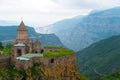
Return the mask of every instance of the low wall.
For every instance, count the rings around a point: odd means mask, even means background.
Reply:
[[[0,56],[0,68],[2,68],[6,67],[10,65],[10,56],[5,56],[7,57],[3,56]]]

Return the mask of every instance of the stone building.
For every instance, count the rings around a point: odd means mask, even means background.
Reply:
[[[41,51],[41,44],[38,40],[34,42],[33,41],[33,40],[28,37],[28,31],[26,26],[25,25],[23,21],[22,20],[17,30],[18,35],[16,39],[13,40],[12,55],[12,61],[15,61],[17,57],[21,56],[28,53],[34,53],[34,54],[42,52]]]
[[[45,53],[50,52],[51,52],[55,53],[60,51],[61,48],[55,47],[44,47],[44,50],[41,49],[41,44],[38,40],[34,42],[33,41],[32,39],[28,38],[28,32],[27,27],[24,25],[23,20],[17,30],[18,34],[17,38],[13,40],[12,52],[11,56],[7,58],[7,56],[4,60],[4,58],[1,58],[0,67],[4,67],[12,64],[13,65],[14,65],[16,69],[20,70],[22,69],[26,70],[31,67],[35,64],[38,63],[36,64],[41,64],[41,66],[37,67],[36,66],[37,71],[42,72],[42,74],[35,78],[37,79],[34,80],[49,80],[47,79],[53,80],[77,80],[77,78],[75,79],[76,75],[77,76],[76,69],[77,71],[76,58],[75,53],[65,56],[64,55],[59,57],[46,57],[43,54],[47,54]],[[24,78],[21,80],[29,80]],[[44,51],[44,53],[42,54],[41,53]]]

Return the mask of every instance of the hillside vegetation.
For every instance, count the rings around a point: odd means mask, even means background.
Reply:
[[[90,76],[91,77],[101,76],[105,76],[106,75],[117,71],[120,70],[120,36],[115,36],[111,37],[107,39],[102,40],[93,44],[86,48],[81,51],[77,52],[77,59],[79,67],[79,71],[80,71]]]
[[[120,80],[120,71],[118,71],[113,73],[112,73],[104,77],[100,77],[93,79],[90,80]]]

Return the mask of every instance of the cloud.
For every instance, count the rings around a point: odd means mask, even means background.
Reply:
[[[70,18],[74,16],[81,15],[85,15],[89,13],[92,9],[96,9],[103,8],[111,7],[115,6],[120,5],[120,4],[119,0],[0,0],[0,19],[9,20],[11,20],[20,21],[22,16],[24,20],[29,26],[29,24],[32,25],[32,24],[35,25],[48,25],[55,22],[59,20],[61,20],[65,18]]]
[[[91,9],[97,9],[108,8],[118,6],[120,6],[120,1],[118,0],[51,0],[56,3],[64,6],[68,8],[77,8],[80,9],[78,8]]]
[[[89,10],[85,10],[79,9],[81,10],[71,9],[66,9],[64,6],[60,5],[57,4],[50,0],[0,0],[0,19],[9,20],[15,20],[20,21],[22,16],[24,20],[24,21],[29,24],[32,25],[30,24],[39,25],[48,25],[55,22],[59,20],[61,20],[65,18],[69,18],[74,16],[79,15],[85,14],[89,12]]]

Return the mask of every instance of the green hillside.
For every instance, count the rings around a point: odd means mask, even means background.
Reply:
[[[120,80],[120,71],[119,71],[112,73],[104,77],[98,77],[90,80]]]
[[[120,80],[120,71],[113,73],[103,78],[99,79],[96,80]]]
[[[112,37],[111,37],[107,39],[102,40],[93,44],[86,48],[81,51],[77,52],[77,59],[79,67],[80,68],[78,68],[80,72],[84,73],[91,77],[104,76],[117,71],[120,70],[120,36],[114,36]]]

